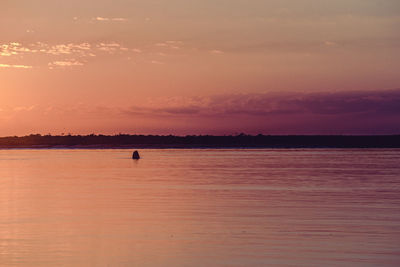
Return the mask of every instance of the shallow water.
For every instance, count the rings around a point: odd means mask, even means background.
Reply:
[[[343,150],[332,149],[274,150],[156,150],[141,150],[142,159],[138,161],[131,160],[131,150],[0,150],[0,266],[400,266],[400,150],[367,149]]]

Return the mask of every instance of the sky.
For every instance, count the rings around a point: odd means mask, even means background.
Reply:
[[[0,0],[0,136],[26,135],[31,133],[52,134],[128,133],[133,134],[235,134],[240,133],[259,134],[400,134],[400,0],[152,0]]]

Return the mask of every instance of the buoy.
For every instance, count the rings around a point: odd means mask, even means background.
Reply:
[[[137,150],[133,152],[132,159],[140,159],[140,156],[138,151]]]

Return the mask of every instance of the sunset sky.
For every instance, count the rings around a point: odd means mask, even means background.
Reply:
[[[156,134],[233,134],[242,132],[256,134],[400,134],[400,0],[157,0],[0,0],[0,136],[24,135],[32,133],[51,134],[125,133]]]

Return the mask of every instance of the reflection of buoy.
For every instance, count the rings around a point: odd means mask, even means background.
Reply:
[[[138,151],[134,151],[132,157],[132,159],[140,159],[140,156]]]

